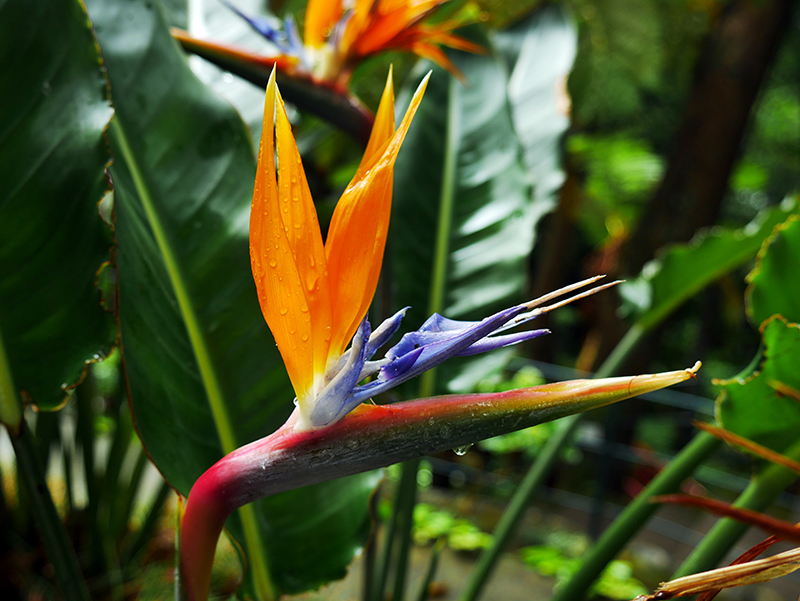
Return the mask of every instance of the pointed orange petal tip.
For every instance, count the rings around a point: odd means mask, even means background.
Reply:
[[[367,169],[369,169],[380,150],[392,136],[395,132],[394,109],[394,95],[392,78],[393,72],[391,64],[386,83],[376,115],[368,143],[354,180],[359,180]]]

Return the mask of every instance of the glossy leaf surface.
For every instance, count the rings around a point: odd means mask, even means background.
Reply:
[[[117,117],[111,136],[117,160],[111,172],[115,186],[120,288],[119,301],[121,334],[132,407],[140,435],[154,461],[170,483],[184,495],[207,468],[231,449],[271,433],[291,411],[293,394],[279,356],[259,310],[248,257],[248,225],[256,163],[248,133],[239,116],[196,79],[168,31],[159,3],[92,0],[88,4],[107,66]],[[272,568],[271,578],[279,590],[301,591],[342,575],[355,550],[362,546],[367,522],[366,501],[376,478],[369,474],[311,490],[295,491],[257,505],[246,536],[238,520],[228,524],[248,555],[251,575],[265,564]],[[307,516],[327,516],[325,520],[309,520]],[[311,553],[307,540],[318,541]]]
[[[563,8],[556,5],[548,5],[532,14],[506,31],[499,32],[493,39],[507,60],[510,71],[508,90],[515,130],[520,141],[526,172],[534,188],[535,212],[549,211],[555,203],[555,196],[566,178],[561,163],[561,140],[569,124],[569,99],[566,94],[566,80],[576,55],[577,35],[576,29]]]
[[[4,57],[0,78],[0,241],[0,342],[4,347],[16,392],[42,409],[55,409],[67,398],[64,389],[80,381],[86,362],[107,350],[114,341],[113,320],[100,306],[100,295],[95,285],[96,272],[109,255],[110,235],[96,208],[108,186],[104,171],[111,154],[102,134],[112,114],[97,49],[84,10],[79,1],[0,2],[0,53]]]
[[[766,323],[763,332],[765,349],[763,362],[758,371],[748,377],[727,382],[723,386],[724,394],[718,403],[718,413],[721,424],[727,429],[778,451],[783,451],[798,440],[800,429],[800,374],[796,368],[800,359],[800,326],[775,318]]]

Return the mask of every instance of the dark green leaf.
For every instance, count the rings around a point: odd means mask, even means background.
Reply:
[[[115,194],[120,288],[119,299],[121,337],[133,411],[141,438],[161,472],[184,496],[201,473],[231,449],[271,433],[290,413],[293,394],[278,353],[259,310],[248,256],[248,218],[256,164],[247,130],[236,112],[195,79],[176,43],[171,38],[158,2],[90,0],[89,6],[107,66],[117,117],[111,133],[116,159],[112,172]],[[229,523],[234,535],[243,542],[250,561],[249,573],[264,578],[264,565],[258,554],[263,551],[274,582],[280,590],[298,591],[342,575],[357,548],[363,544],[367,518],[366,500],[376,478],[369,474],[268,499],[239,520]],[[310,540],[317,541],[313,556],[306,546]],[[319,515],[329,516],[326,520],[307,519]]]
[[[114,339],[112,316],[103,311],[95,281],[96,273],[109,254],[110,236],[96,209],[108,185],[103,171],[111,155],[102,134],[112,114],[96,46],[83,7],[78,1],[0,1],[0,56],[4,56],[0,81],[0,259],[0,346],[6,346],[8,376],[15,382],[14,397],[20,393],[42,409],[54,409],[65,401],[65,389],[80,381],[86,363],[107,351]],[[0,404],[0,419],[8,419]]]

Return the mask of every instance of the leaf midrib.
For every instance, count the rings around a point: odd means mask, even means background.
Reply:
[[[154,201],[135,156],[129,144],[118,113],[111,122],[110,126],[116,136],[119,148],[130,173],[169,277],[198,367],[224,454],[228,454],[238,448],[235,438],[231,421],[225,406],[223,393],[211,361],[211,357],[188,293],[187,287],[155,206]],[[275,587],[270,577],[266,560],[267,556],[252,507],[246,506],[238,511],[242,521],[246,545],[253,561],[251,567],[258,591],[263,599],[268,600],[276,598]]]

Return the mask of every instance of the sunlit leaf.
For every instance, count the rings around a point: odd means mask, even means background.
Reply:
[[[765,241],[756,266],[749,276],[748,296],[751,319],[756,325],[760,325],[764,348],[761,365],[756,365],[756,371],[723,383],[723,393],[718,402],[718,417],[725,428],[777,451],[782,451],[797,440],[800,429],[800,373],[797,368],[800,358],[800,305],[792,295],[796,290],[797,273],[800,268],[800,225],[794,216],[775,228],[774,234]]]

